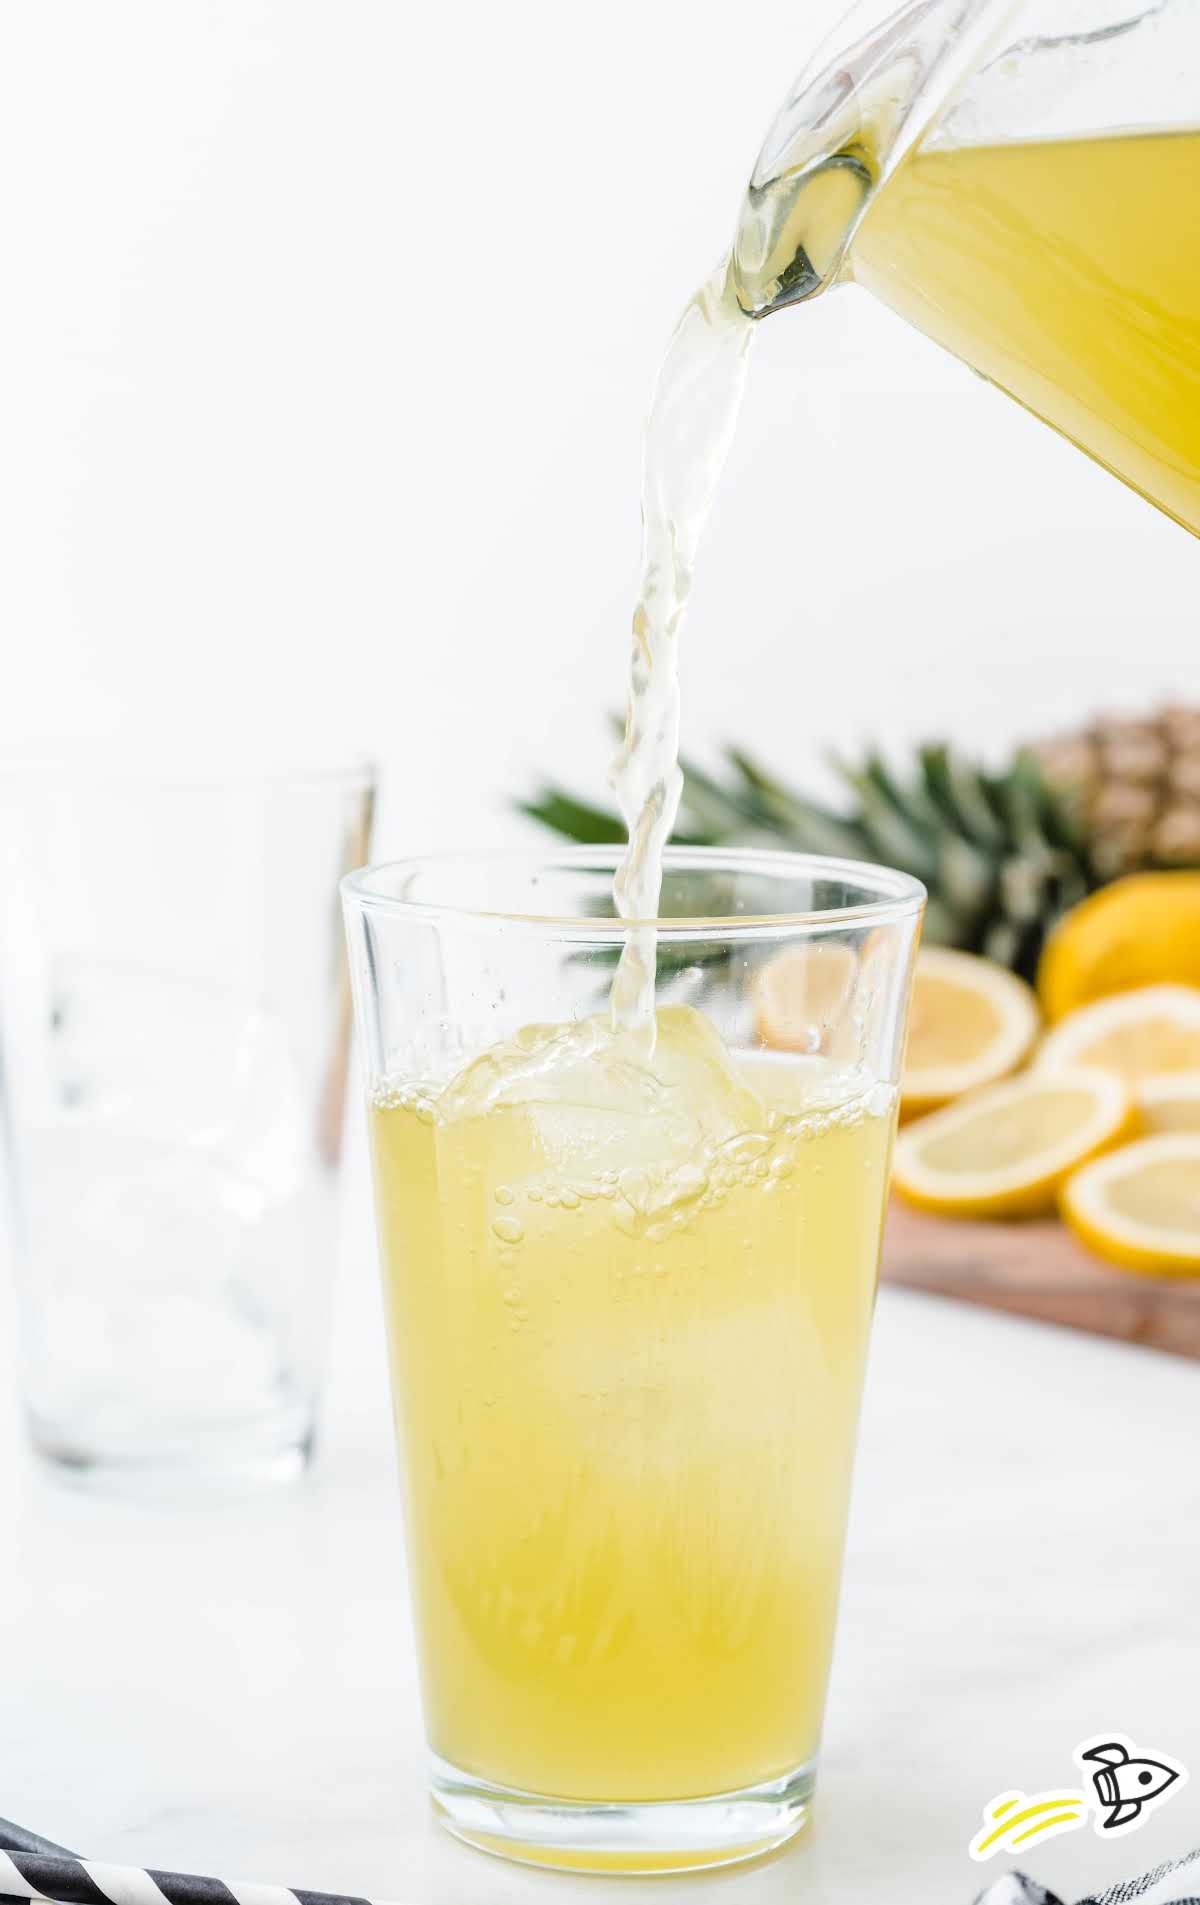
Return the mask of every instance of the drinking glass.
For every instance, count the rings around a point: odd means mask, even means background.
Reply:
[[[911,878],[876,867],[772,852],[680,850],[667,853],[658,932],[655,1030],[611,1031],[607,992],[626,931],[612,911],[613,852],[581,850],[532,857],[440,858],[365,869],[342,884],[367,1079],[378,1222],[408,1528],[408,1550],[435,1802],[459,1837],[519,1859],[584,1869],[662,1871],[745,1859],[785,1839],[803,1822],[812,1790],[835,1613],[862,1372],[874,1295],[911,968],[924,893]]]
[[[350,1010],[337,907],[337,880],[367,852],[373,781],[367,769],[158,775],[58,760],[0,774],[0,1045],[7,1188],[15,1243],[24,1401],[36,1451],[76,1479],[139,1487],[248,1480],[300,1473],[312,1449],[326,1301],[335,1256],[335,1206]]]

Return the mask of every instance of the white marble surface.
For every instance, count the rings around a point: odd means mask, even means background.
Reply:
[[[891,1291],[882,1298],[872,1361],[843,1613],[815,1826],[782,1855],[736,1873],[654,1881],[657,1891],[744,1898],[746,1905],[968,1905],[986,1875],[964,1852],[984,1801],[1002,1787],[1071,1783],[1070,1753],[1081,1737],[1112,1726],[1191,1762],[1195,1779],[1138,1834],[1107,1845],[1082,1831],[1052,1842],[1026,1863],[1068,1898],[1200,1840],[1200,1367]],[[79,1497],[45,1481],[26,1457],[9,1383],[0,1425],[6,1563],[0,1571],[0,1811],[93,1856],[367,1893],[416,1905],[628,1897],[629,1883],[534,1874],[461,1849],[433,1824],[423,1796],[420,1733],[370,1248],[361,1225],[350,1236],[339,1304],[323,1456],[307,1485],[222,1508],[151,1507]]]

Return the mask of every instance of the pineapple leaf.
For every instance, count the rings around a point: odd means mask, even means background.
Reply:
[[[873,750],[865,757],[864,772],[890,804],[919,831],[933,839],[944,828],[944,821],[935,804],[930,800],[922,783],[901,784],[878,751]]]
[[[1014,772],[1019,771],[1027,785],[1040,789],[1040,811],[1042,832],[1050,844],[1065,851],[1079,861],[1087,862],[1089,858],[1089,845],[1073,800],[1049,783],[1035,754],[1030,749],[1023,749],[1017,754]]]
[[[533,800],[516,802],[518,810],[553,831],[581,844],[596,845],[621,844],[627,835],[620,817],[583,801],[554,786],[545,786]]]
[[[963,835],[946,834],[940,844],[935,886],[960,922],[967,922],[972,928],[986,917],[994,906],[996,883],[995,862]]]
[[[918,759],[926,792],[932,805],[954,831],[992,851],[1002,848],[1004,839],[1003,829],[983,787],[980,774],[943,743],[928,743],[918,749]]]
[[[962,945],[961,924],[939,898],[930,894],[923,917],[922,930],[922,939],[925,943],[958,947]]]
[[[685,779],[681,811],[685,812],[697,831],[714,844],[762,825],[762,816],[756,804],[741,797],[737,789],[727,789],[693,762],[681,756],[680,765]]]
[[[937,869],[937,855],[928,833],[910,817],[897,797],[887,772],[874,757],[868,757],[863,769],[857,769],[833,756],[830,764],[857,796],[860,807],[858,821],[874,858],[913,873],[928,885],[933,882]]]
[[[871,780],[898,813],[902,813],[917,829],[931,836],[941,829],[941,816],[920,784],[903,787],[882,755],[872,749],[864,766]]]
[[[868,850],[868,844],[860,828],[849,817],[838,815],[803,796],[777,778],[766,773],[760,766],[739,750],[731,748],[727,751],[731,763],[753,792],[760,812],[762,826],[782,834],[788,843],[805,850],[852,858],[864,858]]]
[[[1001,797],[1010,840],[1023,853],[1036,853],[1048,849],[1050,845],[1043,827],[1044,788],[1040,773],[1030,756],[1018,756],[1007,776],[1003,778]]]

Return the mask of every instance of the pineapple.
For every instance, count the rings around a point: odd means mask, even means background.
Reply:
[[[1033,749],[1043,775],[1064,795],[1090,840],[1095,863],[1106,879],[1146,867],[1200,866],[1200,709],[1168,707],[1144,719],[1101,717],[1076,734],[1047,738]]]
[[[988,956],[1032,980],[1044,940],[1061,914],[1130,866],[1200,865],[1200,712],[1175,709],[1143,722],[1098,722],[1078,735],[1023,747],[1003,770],[993,772],[962,758],[942,742],[921,745],[905,772],[896,772],[873,750],[854,763],[833,762],[848,797],[837,809],[817,803],[737,749],[728,750],[723,771],[715,776],[684,760],[685,788],[675,839],[681,844],[762,844],[888,863],[917,875],[929,890],[926,939]],[[549,786],[521,809],[561,835],[588,844],[620,843],[626,837],[619,817]]]

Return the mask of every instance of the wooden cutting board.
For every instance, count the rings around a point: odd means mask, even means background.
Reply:
[[[919,1213],[893,1200],[885,1236],[882,1272],[887,1281],[1200,1359],[1200,1279],[1152,1278],[1120,1271],[1091,1256],[1064,1226],[1052,1220],[1004,1223],[941,1219]]]

